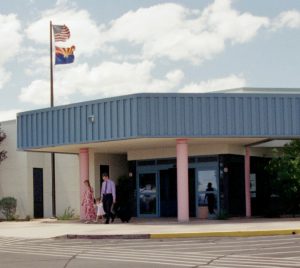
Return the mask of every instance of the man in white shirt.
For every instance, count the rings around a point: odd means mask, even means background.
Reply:
[[[115,183],[111,180],[110,179],[107,173],[103,173],[103,181],[101,189],[101,198],[103,202],[103,208],[106,214],[105,215],[106,219],[105,223],[108,224],[109,224],[109,220],[111,219],[111,223],[112,221],[113,223],[115,216],[112,212],[112,207],[116,202],[116,190]]]

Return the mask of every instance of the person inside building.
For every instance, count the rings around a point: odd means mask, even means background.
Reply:
[[[116,189],[115,184],[109,177],[107,173],[103,173],[103,175],[102,176],[104,181],[103,181],[101,189],[101,198],[103,201],[103,206],[105,213],[105,215],[106,219],[105,224],[109,224],[110,218],[112,223],[113,222],[115,217],[115,214],[111,211],[113,210],[113,206],[116,202]]]
[[[214,187],[213,189],[212,184],[210,181],[207,186],[205,197],[205,198],[207,201],[209,214],[214,214],[215,200]]]

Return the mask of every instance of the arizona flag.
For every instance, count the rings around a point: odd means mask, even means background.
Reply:
[[[74,62],[74,56],[75,46],[72,46],[68,48],[64,48],[58,47],[56,45],[55,50],[55,64],[68,64]]]

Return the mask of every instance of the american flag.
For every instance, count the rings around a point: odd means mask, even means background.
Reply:
[[[65,41],[70,38],[70,32],[69,28],[65,25],[53,25],[54,36],[55,42],[61,41]]]

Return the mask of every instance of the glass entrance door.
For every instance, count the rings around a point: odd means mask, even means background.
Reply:
[[[212,214],[216,215],[218,214],[219,206],[219,197],[218,168],[216,164],[214,163],[204,163],[203,166],[197,169],[197,189],[198,203],[198,207],[200,207],[207,206],[211,213]]]
[[[138,177],[138,214],[141,216],[157,216],[158,214],[158,210],[157,185],[157,177],[156,173],[140,173]]]

